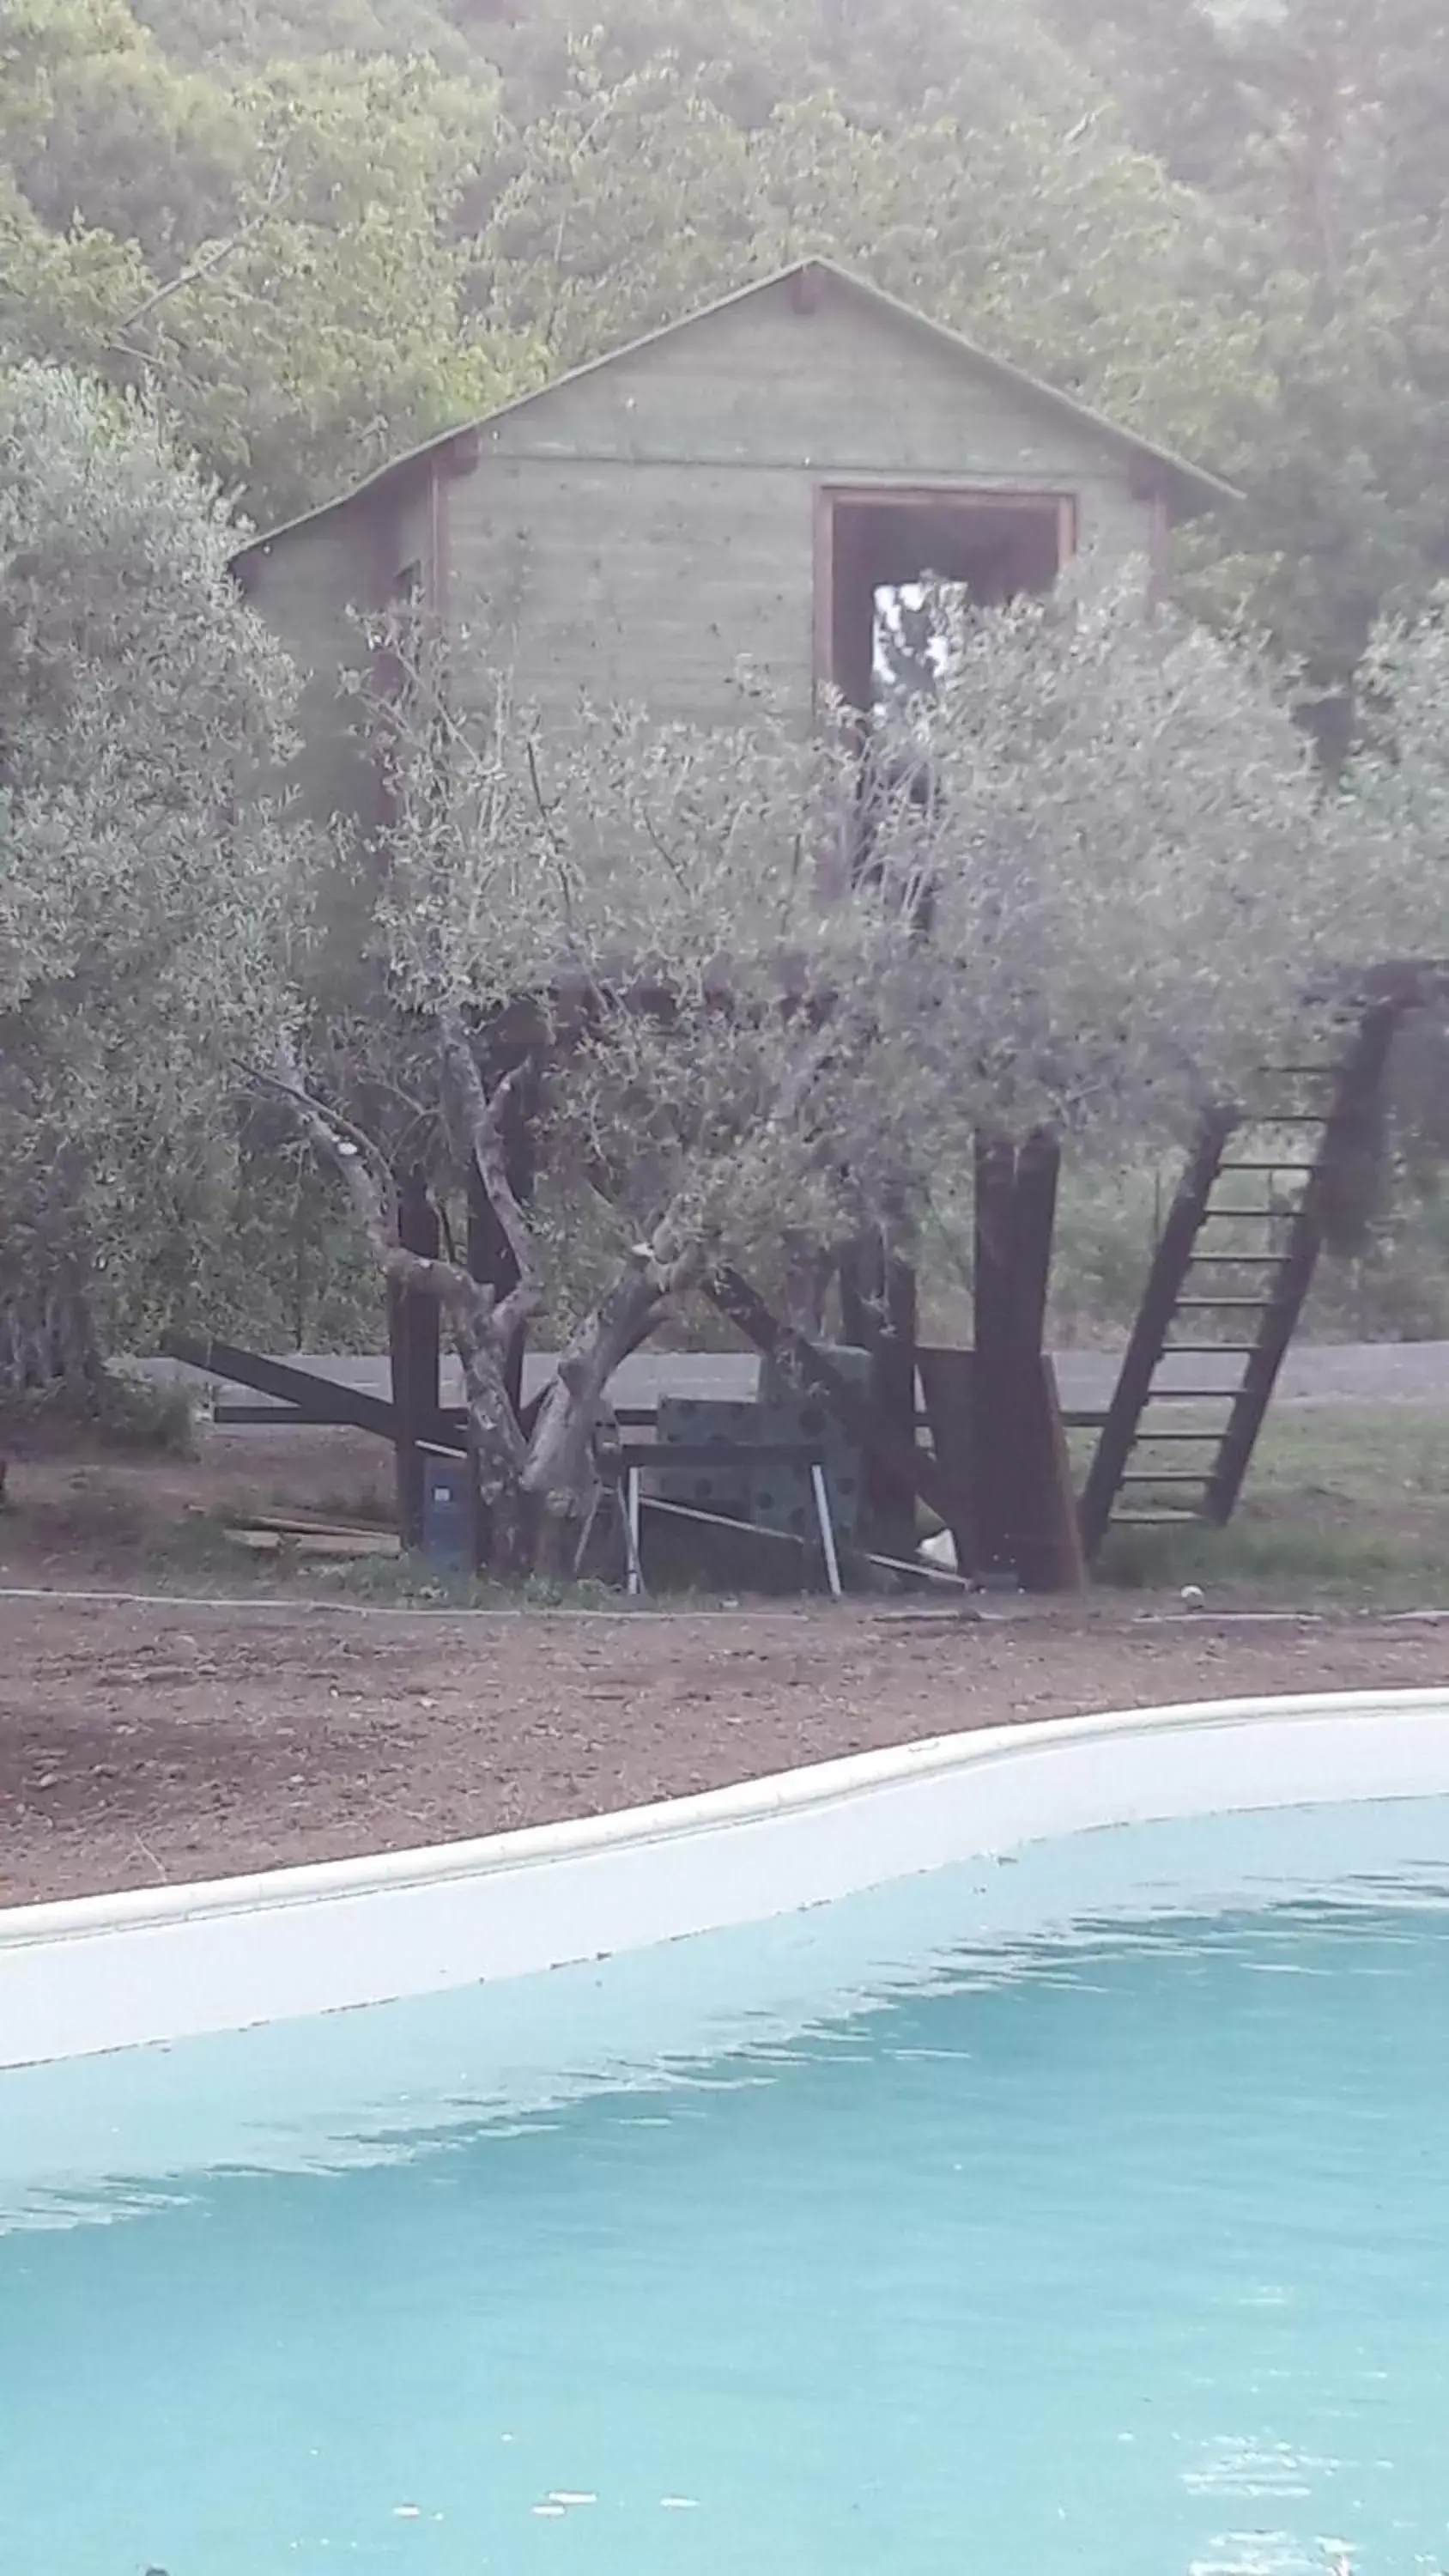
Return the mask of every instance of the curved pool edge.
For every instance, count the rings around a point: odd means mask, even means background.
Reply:
[[[649,1806],[468,1841],[194,1884],[0,1909],[0,2070],[228,2031],[529,1975],[785,1915],[902,1878],[1104,1827],[1273,1808],[1449,1794],[1449,1688],[1217,1701],[997,1726],[910,1743]]]

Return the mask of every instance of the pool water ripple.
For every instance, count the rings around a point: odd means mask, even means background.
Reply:
[[[986,1922],[980,1869],[826,1910],[807,1932],[822,2007],[715,2014],[688,2048],[677,2008],[692,1977],[716,1996],[773,1935],[716,1935],[657,1959],[539,1981],[538,2013],[594,2035],[590,2083],[519,2078],[528,2003],[452,1996],[350,2017],[334,2045],[371,2067],[365,2121],[257,2149],[267,2034],[0,2079],[14,2227],[0,2238],[0,2564],[9,2576],[317,2576],[340,2567],[441,2576],[565,2567],[579,2576],[878,2576],[1305,2576],[1347,2553],[1357,2576],[1421,2576],[1449,2565],[1449,1800],[1365,1810],[1361,1828],[1312,1813],[1098,1835],[1090,1903],[1047,1903],[1068,1865],[1047,1846],[1024,1860],[1049,1917],[1043,1929]],[[140,2160],[192,2091],[207,2095],[206,2134],[235,2153]],[[44,2149],[85,2109],[94,2177],[46,2173]],[[633,2045],[602,2038],[625,1995]]]

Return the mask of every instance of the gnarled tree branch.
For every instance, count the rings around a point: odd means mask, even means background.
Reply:
[[[531,1234],[508,1170],[505,1121],[509,1107],[522,1088],[530,1068],[524,1063],[509,1070],[490,1095],[486,1092],[473,1049],[459,1014],[447,1013],[442,1020],[442,1042],[445,1076],[445,1101],[454,1151],[475,1168],[505,1238],[518,1275],[515,1285],[494,1308],[494,1328],[505,1342],[537,1307],[541,1293]]]

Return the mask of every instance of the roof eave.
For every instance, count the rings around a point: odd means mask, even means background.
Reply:
[[[1083,401],[984,348],[967,335],[933,319],[882,288],[825,258],[800,265],[814,267],[853,295],[893,314],[901,322],[960,358],[969,359],[1018,391],[1024,401],[1032,401],[1074,421],[1083,431],[1116,448],[1138,464],[1145,481],[1152,476],[1194,513],[1240,503],[1244,496],[1238,488],[1190,460],[1111,419]]]
[[[571,370],[497,408],[440,433],[380,467],[348,491],[248,541],[233,558],[234,566],[305,528],[396,485],[435,460],[468,472],[481,455],[483,435],[490,424],[554,393],[769,290],[803,279],[826,278],[849,296],[889,315],[959,359],[975,363],[1030,401],[1073,421],[1083,432],[1120,451],[1139,469],[1146,487],[1154,483],[1181,518],[1240,504],[1244,496],[1237,488],[1203,468],[1095,411],[1087,404],[1036,377],[827,258],[816,256],[795,261],[621,347]]]
[[[262,556],[276,543],[357,505],[362,505],[410,482],[435,466],[459,474],[471,471],[481,455],[481,421],[468,421],[435,436],[382,465],[345,492],[247,540],[230,558],[233,571],[249,559]]]

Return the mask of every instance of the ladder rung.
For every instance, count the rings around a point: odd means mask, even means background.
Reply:
[[[1258,1343],[1238,1343],[1217,1341],[1210,1343],[1195,1343],[1185,1342],[1166,1345],[1156,1366],[1168,1359],[1186,1356],[1246,1356],[1257,1352]],[[1224,1389],[1224,1393],[1234,1391]]]
[[[1149,1391],[1144,1401],[1148,1403],[1199,1401],[1234,1401],[1242,1390],[1240,1386],[1207,1388],[1169,1388]],[[1215,1350],[1223,1346],[1213,1345]]]
[[[1189,1530],[1203,1526],[1203,1516],[1199,1513],[1183,1512],[1170,1512],[1162,1514],[1112,1514],[1108,1527],[1171,1528]]]
[[[1205,1473],[1183,1470],[1158,1472],[1142,1470],[1125,1472],[1119,1481],[1121,1485],[1144,1485],[1148,1486],[1183,1485],[1201,1486],[1208,1482]]]
[[[1165,1442],[1192,1442],[1210,1444],[1217,1444],[1223,1436],[1219,1425],[1206,1428],[1190,1430],[1161,1430],[1139,1429],[1134,1446]]]
[[[1296,1175],[1305,1178],[1311,1177],[1316,1166],[1302,1161],[1262,1160],[1224,1162],[1219,1165],[1219,1173],[1234,1172]]]
[[[1276,1311],[1272,1302],[1252,1297],[1215,1296],[1211,1297],[1184,1297],[1177,1299],[1173,1312],[1204,1311],[1249,1311],[1266,1314]]]
[[[1282,1222],[1289,1212],[1279,1208],[1254,1208],[1206,1207],[1202,1212],[1202,1221],[1213,1220],[1238,1222],[1243,1221]]]
[[[1252,1112],[1251,1125],[1270,1127],[1295,1126],[1322,1126],[1330,1123],[1332,1113],[1327,1110],[1316,1112],[1301,1111],[1295,1112],[1262,1109]]]
[[[1242,1252],[1244,1253],[1212,1255],[1194,1255],[1191,1267],[1237,1267],[1242,1265],[1263,1266],[1286,1266],[1292,1256],[1280,1254]]]

